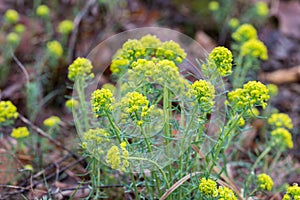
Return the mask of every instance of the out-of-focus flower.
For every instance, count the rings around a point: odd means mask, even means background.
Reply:
[[[283,128],[278,128],[274,130],[271,133],[272,140],[273,140],[275,144],[284,150],[287,148],[285,147],[291,148],[289,149],[293,148],[293,142],[291,134],[289,131]]]
[[[72,21],[70,20],[65,20],[61,22],[60,22],[58,26],[57,30],[59,33],[67,35],[71,33],[73,29],[73,25],[74,26]]]
[[[242,25],[238,27],[238,28],[232,35],[232,37],[235,41],[240,42],[242,43],[251,39],[256,39],[257,37],[257,32],[255,28],[250,24],[242,24]]]
[[[257,177],[258,187],[263,190],[271,191],[273,187],[273,182],[272,178],[268,175],[263,173],[264,174],[259,174]]]
[[[4,17],[5,22],[10,23],[8,24],[13,24],[17,22],[19,19],[19,15],[17,11],[12,9],[9,9],[5,12]]]
[[[65,102],[66,107],[70,109],[75,108],[77,108],[79,104],[80,103],[76,100],[74,99],[70,99]]]
[[[240,25],[240,21],[236,18],[231,18],[228,23],[229,27],[233,29],[235,29]]]
[[[269,11],[268,5],[264,2],[260,1],[262,2],[258,2],[255,4],[255,8],[256,14],[263,17],[268,15]]]
[[[14,128],[11,133],[11,137],[18,139],[28,137],[30,134],[27,128],[28,127],[20,127],[18,128]]]
[[[16,34],[21,34],[25,32],[26,28],[23,24],[17,24],[14,28],[14,32],[18,33]]]
[[[48,6],[44,5],[41,5],[37,7],[36,12],[37,16],[39,16],[45,18],[49,16],[50,12]]]
[[[278,128],[280,127],[285,128],[285,127],[289,129],[292,129],[293,128],[293,124],[291,119],[287,114],[283,113],[275,113],[273,114],[272,114],[270,118],[269,117],[268,122],[269,124]]]
[[[14,32],[12,32],[8,34],[7,37],[7,42],[12,45],[15,46],[17,46],[20,42],[20,36],[16,33]]]
[[[58,41],[54,40],[53,41],[49,41],[47,44],[47,51],[48,51],[50,55],[54,56],[56,58],[60,58],[63,54],[63,50],[62,46]]]
[[[238,200],[233,191],[230,189],[224,186],[219,186],[218,191],[218,200]]]
[[[257,39],[251,39],[242,44],[241,49],[241,54],[244,56],[250,56],[254,58],[258,58],[262,60],[267,60],[268,58],[268,52],[266,47],[263,42]]]
[[[217,11],[219,8],[219,2],[215,1],[210,1],[208,5],[208,9],[212,11]]]
[[[57,126],[61,121],[62,120],[58,117],[56,116],[52,116],[48,118],[43,121],[43,124],[48,127],[50,127]]]
[[[0,101],[0,124],[5,124],[5,123],[13,120],[17,118],[19,114],[18,115],[17,109],[13,104],[11,101]]]

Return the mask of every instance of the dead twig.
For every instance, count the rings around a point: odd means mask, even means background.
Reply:
[[[69,47],[68,46],[69,51],[68,56],[70,60],[68,61],[71,62],[74,58],[74,50],[77,37],[79,25],[82,19],[87,13],[92,5],[95,4],[96,0],[89,0],[85,5],[83,8],[76,16],[73,23],[74,25],[74,27],[70,38]]]
[[[22,115],[19,112],[19,117],[21,120],[23,122],[32,128],[36,133],[42,137],[46,138],[47,139],[56,146],[66,151],[70,154],[76,159],[80,158],[81,157],[77,154],[73,152],[61,144],[56,140],[54,139],[49,135],[41,129],[40,128],[36,126],[26,118]]]

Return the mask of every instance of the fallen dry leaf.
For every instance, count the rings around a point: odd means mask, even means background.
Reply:
[[[296,66],[288,69],[282,69],[274,71],[275,72],[263,73],[260,76],[261,81],[262,80],[266,80],[267,81],[278,85],[286,83],[291,83],[300,81],[300,66]]]

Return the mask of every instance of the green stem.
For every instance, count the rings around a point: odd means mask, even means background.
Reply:
[[[146,144],[149,151],[152,152],[152,148],[151,145],[150,145],[145,132],[143,127],[141,126],[140,125],[141,132],[144,138]]]
[[[234,118],[228,122],[229,126],[229,127],[225,132],[224,134],[221,134],[218,140],[218,142],[215,147],[216,149],[214,150],[215,154],[212,160],[213,163],[210,168],[209,173],[210,175],[212,171],[218,158],[221,151],[222,146],[223,147],[225,140],[234,129],[237,126],[238,122],[243,115],[247,110],[246,108],[241,114],[240,113],[237,119]],[[229,144],[230,143],[228,143],[225,148],[227,148]],[[230,137],[228,141],[231,141],[232,137],[231,139]],[[227,127],[227,126],[228,125],[224,126]],[[232,122],[233,120],[233,124]]]
[[[245,189],[244,196],[247,197],[247,191],[250,186],[250,181],[254,174],[254,171],[257,166],[262,159],[269,153],[272,148],[271,144],[270,146],[267,147],[260,155],[256,160],[254,164],[253,165],[250,170],[250,174],[249,174],[245,183],[245,187],[244,187]]]
[[[170,111],[169,112],[170,107],[169,96],[169,91],[167,87],[165,86],[164,85],[163,94],[163,102],[164,118],[164,131],[166,138],[166,144],[170,143],[169,142],[169,138],[171,134],[170,133],[170,115],[169,117]]]
[[[118,140],[121,144],[122,141],[121,138],[120,134],[121,136],[121,132],[120,130],[116,125],[110,115],[106,110],[105,113],[108,119],[116,134],[116,136]],[[126,139],[126,143],[128,144],[128,142]]]
[[[155,162],[151,160],[146,158],[134,157],[130,157],[127,159],[132,160],[146,161],[148,162],[154,165],[155,165],[162,175],[165,181],[168,188],[170,188],[170,183],[169,183],[166,175],[161,167]]]
[[[87,131],[89,128],[88,118],[86,108],[85,96],[84,91],[84,86],[83,88],[84,83],[82,82],[85,82],[81,79],[80,79],[76,81],[75,82],[75,86],[78,93],[80,103],[80,107],[83,115],[84,124],[85,130],[83,131]]]

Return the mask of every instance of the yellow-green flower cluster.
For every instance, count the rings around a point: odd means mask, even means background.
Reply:
[[[10,122],[18,117],[18,114],[17,109],[13,104],[11,101],[0,101],[0,124],[5,124]]]
[[[6,38],[7,38],[7,42],[11,45],[13,46],[17,46],[20,42],[20,37],[17,33],[13,32],[12,32],[8,34]]]
[[[192,85],[190,92],[192,96],[193,97],[194,97],[197,102],[202,110],[208,111],[212,111],[211,110],[214,104],[215,92],[214,86],[211,83],[204,80],[196,80]]]
[[[86,79],[95,77],[94,76],[94,75],[91,71],[93,67],[90,61],[91,60],[89,60],[85,58],[78,57],[77,59],[73,61],[73,63],[69,66],[68,70],[69,70],[68,74],[68,78],[73,81],[77,80],[76,79],[82,78]]]
[[[233,29],[237,28],[240,24],[240,21],[236,18],[231,18],[228,23],[229,27]]]
[[[280,146],[283,150],[287,148],[286,147],[291,149],[292,147],[293,149],[293,142],[291,134],[287,129],[282,128],[278,128],[274,130],[271,133],[272,140],[274,141],[275,145],[276,145]]]
[[[300,186],[299,188],[298,184],[294,183],[293,186],[289,186],[287,189],[287,191],[282,200],[299,200],[300,198]]]
[[[269,117],[268,122],[270,125],[278,128],[279,127],[291,129],[293,128],[293,124],[291,119],[287,114],[283,113],[276,113],[272,114],[270,118]]]
[[[161,41],[154,35],[153,35],[147,34],[149,35],[143,36],[140,40],[140,41],[142,45],[146,50],[146,51],[148,54],[151,53],[150,55],[151,55],[155,52],[156,48],[157,48],[161,45]]]
[[[5,12],[4,17],[5,22],[9,23],[7,24],[12,24],[16,23],[19,19],[19,15],[17,11],[12,9],[9,9]]]
[[[63,54],[63,49],[61,44],[59,44],[61,43],[55,40],[54,40],[52,41],[47,42],[47,50],[51,56],[55,57],[56,58],[60,58]]]
[[[219,2],[215,1],[210,1],[210,3],[208,5],[209,10],[213,11],[217,11],[219,8]]]
[[[86,132],[83,135],[83,137],[82,148],[90,150],[92,154],[95,153],[103,154],[104,152],[103,148],[102,149],[101,146],[102,143],[102,147],[103,147],[103,143],[108,142],[110,141],[109,137],[109,133],[105,130],[100,128],[95,128],[97,129],[90,129]]]
[[[111,147],[108,151],[106,158],[106,163],[110,165],[112,169],[121,169],[123,172],[129,165],[129,160],[128,162],[129,154],[129,153],[126,148],[126,142],[122,142],[120,145],[121,149],[121,153],[119,148],[115,145]]]
[[[239,26],[237,30],[232,34],[232,37],[235,41],[239,42],[243,42],[247,41],[251,39],[256,39],[257,37],[257,32],[255,28],[250,24],[241,24],[243,25]]]
[[[186,55],[185,51],[181,48],[179,44],[171,40],[169,41],[163,42],[161,46],[157,48],[156,55],[158,58],[171,60],[175,62],[176,63],[181,63],[184,58],[186,57]]]
[[[14,28],[14,32],[18,34],[20,34],[24,33],[24,32],[26,29],[24,25],[22,24],[17,24]]]
[[[162,42],[155,36],[149,34],[144,36],[139,40],[134,39],[130,39],[123,44],[122,48],[117,51],[113,58],[110,68],[113,74],[121,74],[127,72],[127,70],[131,68],[131,63],[139,60],[140,59],[145,59],[154,61],[156,63],[161,60],[168,60],[172,61],[177,64],[182,62],[186,55],[185,51],[181,48],[179,44],[171,40],[171,41]]]
[[[250,56],[254,58],[258,58],[262,60],[267,60],[268,58],[268,52],[266,47],[263,42],[257,39],[251,39],[242,44],[241,49],[241,55],[244,56]]]
[[[21,127],[17,128],[14,128],[11,133],[11,137],[18,139],[26,137],[28,137],[30,134],[27,128],[28,127]]]
[[[269,89],[269,95],[272,96],[277,96],[278,92],[278,88],[277,85],[273,84],[267,84],[267,88]]]
[[[53,127],[58,125],[61,121],[62,120],[58,117],[56,116],[52,116],[48,118],[43,121],[43,124],[48,127]]]
[[[36,12],[37,16],[39,16],[45,18],[49,16],[49,11],[50,13],[48,6],[45,5],[41,5],[37,7]]]
[[[268,15],[269,11],[268,5],[264,2],[260,1],[261,2],[257,2],[255,5],[255,9],[256,13],[258,16],[262,16],[263,17]]]
[[[128,69],[129,63],[130,63],[128,59],[116,59],[114,60],[113,60],[110,66],[110,69],[113,74],[118,74],[123,73]]]
[[[233,191],[230,189],[224,186],[219,186],[218,191],[218,200],[238,200]]]
[[[80,103],[76,100],[74,99],[70,99],[65,102],[66,107],[70,109],[75,108],[77,108],[79,104]]]
[[[213,197],[217,197],[218,194],[217,183],[213,180],[205,178],[201,178],[199,186],[199,189],[203,195]]]
[[[228,93],[228,100],[230,101],[233,108],[239,111],[241,111],[245,109],[250,109],[255,106],[262,106],[262,108],[265,108],[270,97],[268,93],[269,93],[267,88],[265,85],[258,81],[249,81],[248,83],[244,84],[243,88],[239,88],[235,90]]]
[[[107,112],[111,112],[112,110],[112,102],[113,104],[115,100],[111,91],[112,90],[101,88],[103,89],[98,89],[96,90],[92,93],[90,102],[92,107],[92,110],[96,117],[97,117],[101,116]]]
[[[154,106],[150,106],[149,108],[149,102],[145,96],[137,92],[129,92],[121,99],[120,104],[124,113],[123,116],[123,118],[131,117],[137,124],[138,125],[142,125],[144,122],[144,118],[148,116],[151,111],[152,111]]]
[[[60,22],[57,28],[57,30],[59,33],[67,35],[71,33],[73,29],[73,25],[74,26],[72,21],[70,20],[62,20],[64,21]]]
[[[257,177],[257,179],[258,187],[263,190],[271,191],[273,187],[273,183],[274,184],[272,179],[269,175],[262,173],[263,174],[259,174]]]
[[[216,66],[217,68],[217,70],[221,76],[226,76],[232,73],[232,62],[233,60],[231,51],[229,49],[220,46],[213,49],[211,53],[209,55],[209,63]]]

